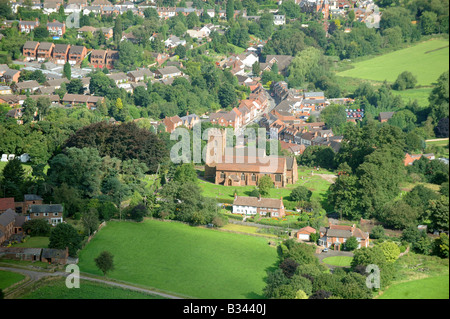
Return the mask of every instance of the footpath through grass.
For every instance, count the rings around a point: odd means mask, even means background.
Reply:
[[[4,290],[9,287],[16,283],[17,283],[25,279],[25,276],[21,274],[14,272],[0,270],[0,289]]]
[[[162,297],[116,287],[112,287],[105,284],[96,283],[84,280],[80,280],[80,288],[74,289],[76,288],[71,289],[67,288],[65,282],[66,278],[52,278],[44,281],[39,288],[21,297],[21,299],[164,299]]]
[[[114,256],[115,270],[107,275],[111,278],[157,289],[165,292],[200,298],[224,299],[263,298],[263,289],[265,285],[266,270],[274,266],[278,258],[275,247],[269,247],[267,238],[237,234],[190,226],[174,222],[165,222],[148,219],[141,223],[127,222],[109,222],[79,254],[79,264],[81,271],[98,275],[102,275],[95,265],[94,259],[104,250],[110,251]]]

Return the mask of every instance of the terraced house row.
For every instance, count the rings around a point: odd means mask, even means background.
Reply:
[[[57,64],[64,64],[68,61],[71,65],[75,65],[80,64],[82,60],[86,57],[87,51],[86,47],[77,45],[63,44],[56,44],[49,42],[27,41],[23,47],[22,53],[26,60],[27,61],[37,61],[42,62],[48,60],[53,62]]]

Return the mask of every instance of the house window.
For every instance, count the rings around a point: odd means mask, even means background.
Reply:
[[[43,213],[44,216],[48,216],[48,213]]]
[[[275,177],[275,179],[277,182],[281,182],[281,174],[276,174]]]
[[[220,173],[220,178],[225,178],[225,173],[223,172]]]
[[[252,181],[256,181],[256,175],[254,174],[252,174],[252,178],[251,176]]]
[[[58,216],[58,213],[56,212],[53,213],[54,216]]]
[[[241,175],[241,180],[245,181],[245,175],[243,172]]]
[[[39,213],[34,213],[34,216],[38,217],[39,215]]]

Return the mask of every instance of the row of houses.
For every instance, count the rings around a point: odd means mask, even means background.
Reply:
[[[265,92],[262,86],[259,82],[255,82],[251,81],[252,87],[249,83],[245,83],[245,85],[249,85],[253,89],[247,100],[241,100],[238,107],[234,107],[231,111],[220,110],[209,115],[209,120],[211,124],[227,127],[232,127],[237,130],[250,123],[266,110],[269,104],[269,102]]]
[[[47,60],[52,61],[57,64],[64,64],[68,61],[72,65],[79,65],[87,55],[88,51],[85,46],[65,44],[55,44],[51,42],[47,42],[27,41],[24,45],[22,49],[22,53],[26,61],[34,61],[43,62]]]

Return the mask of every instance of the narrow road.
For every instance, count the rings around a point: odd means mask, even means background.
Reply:
[[[0,267],[0,270],[9,271],[20,273],[28,277],[30,279],[23,283],[19,285],[6,293],[5,296],[6,299],[13,299],[8,297],[17,295],[20,290],[34,283],[43,278],[51,276],[57,276],[66,277],[70,274],[66,272],[54,272],[54,273],[35,271],[21,268],[5,267]],[[112,282],[105,279],[101,279],[80,275],[80,279],[96,282],[108,285],[122,288],[149,294],[156,295],[166,298],[171,299],[186,299],[184,298],[169,294],[155,291],[148,289],[140,288],[133,286],[121,283]]]

